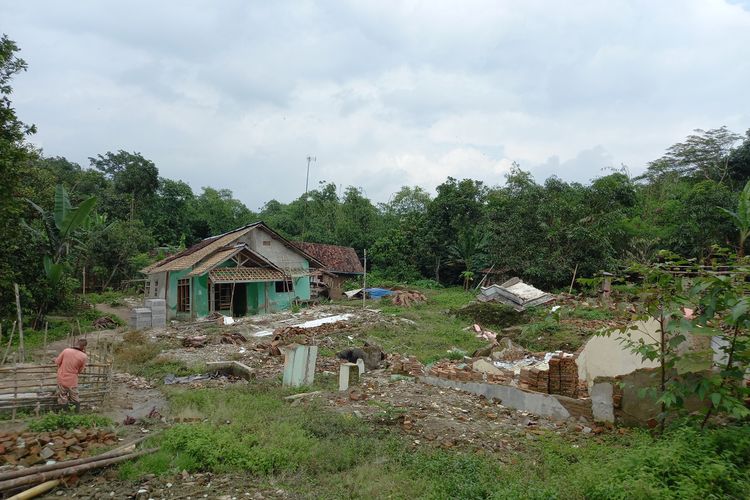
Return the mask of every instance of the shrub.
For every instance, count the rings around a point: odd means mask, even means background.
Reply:
[[[62,429],[67,430],[79,428],[86,428],[107,427],[114,424],[109,418],[97,415],[64,414],[48,413],[39,419],[33,421],[28,424],[28,430],[35,432],[49,432]]]

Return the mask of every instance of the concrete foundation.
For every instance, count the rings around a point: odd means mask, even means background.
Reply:
[[[583,416],[590,420],[594,418],[591,406],[591,400],[570,398],[563,396],[526,391],[506,385],[475,382],[461,382],[435,377],[418,377],[421,382],[439,387],[454,388],[501,401],[504,406],[559,420],[565,420],[572,417],[576,418]]]

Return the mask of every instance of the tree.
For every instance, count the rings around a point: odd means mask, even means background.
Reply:
[[[731,211],[722,207],[717,207],[722,211],[730,216],[733,220],[739,232],[738,247],[738,257],[744,257],[745,253],[745,243],[750,233],[750,181],[748,181],[740,195],[736,211]]]
[[[137,210],[142,208],[156,192],[159,186],[158,170],[152,161],[145,159],[139,152],[131,153],[121,150],[116,153],[109,152],[89,158],[91,166],[103,173],[106,177],[112,181],[112,191],[109,197],[111,205],[110,210],[116,210],[119,219],[129,218],[131,221],[135,217]]]
[[[11,80],[17,74],[28,69],[25,61],[17,57],[18,46],[4,34],[0,39],[0,231],[0,316],[9,315],[13,303],[13,283],[19,281],[24,269],[16,265],[22,260],[18,257],[25,254],[25,244],[20,223],[27,205],[24,201],[24,180],[36,153],[26,141],[27,137],[35,132],[35,127],[24,123],[18,118],[10,98],[12,91]]]
[[[730,173],[730,158],[734,146],[743,137],[728,130],[725,125],[719,128],[708,130],[696,129],[694,134],[689,135],[684,142],[674,144],[669,148],[664,156],[650,163],[645,176],[652,179],[660,177],[667,173],[673,172],[680,176],[706,179],[721,183],[725,180]]]

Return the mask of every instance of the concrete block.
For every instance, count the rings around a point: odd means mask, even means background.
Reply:
[[[365,364],[363,359],[359,358],[358,358],[356,362],[356,364],[358,368],[358,373],[361,377],[365,372]]]
[[[592,410],[595,421],[614,422],[615,418],[614,414],[613,391],[613,385],[609,382],[595,382],[590,390],[590,396],[592,404]]]
[[[350,386],[358,384],[359,380],[359,370],[357,364],[349,363],[344,363],[340,365],[339,380],[339,391],[344,391],[348,390]]]
[[[283,377],[283,386],[297,387],[303,385],[312,385],[314,380],[314,376],[318,347],[304,345],[292,344],[282,348],[285,358]]]
[[[500,369],[493,365],[495,364],[483,359],[475,361],[472,365],[472,369],[475,371],[488,374],[498,375],[502,375],[505,373]]]

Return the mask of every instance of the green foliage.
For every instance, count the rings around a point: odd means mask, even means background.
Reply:
[[[86,428],[109,427],[113,425],[112,419],[98,415],[71,414],[69,413],[49,413],[28,423],[28,430],[34,432],[49,432],[57,430],[69,430],[81,428]]]
[[[524,323],[528,321],[528,315],[523,312],[519,312],[509,306],[502,304],[486,302],[473,302],[460,308],[451,310],[451,313],[487,327],[505,328],[506,327]]]

